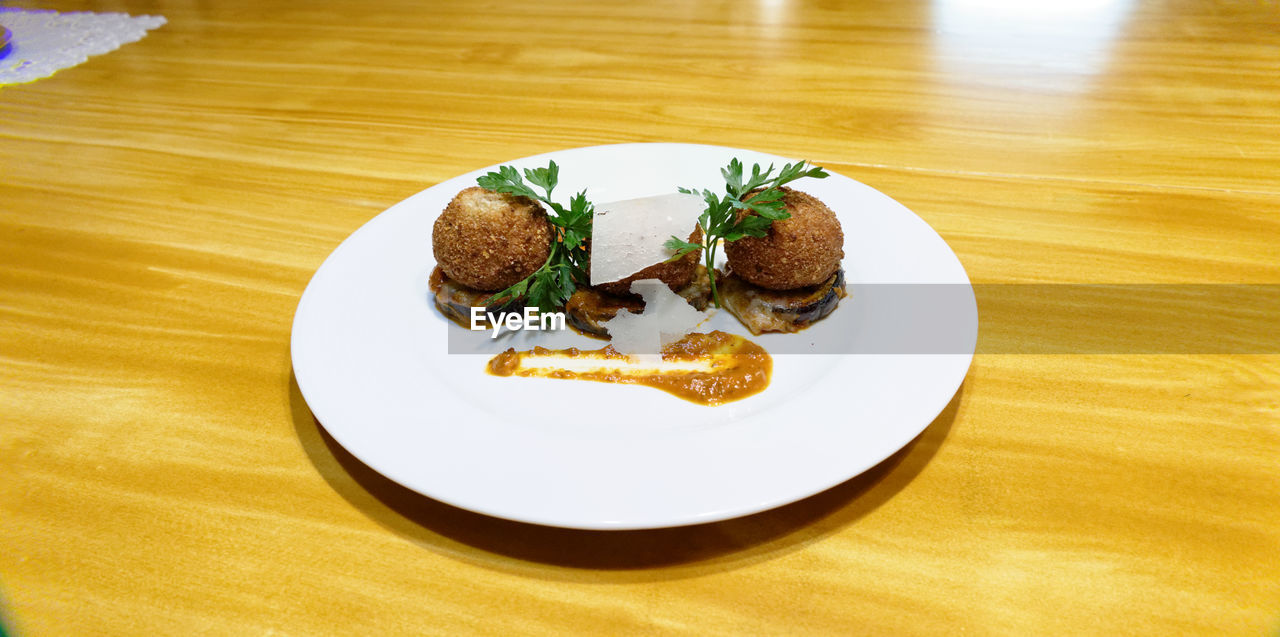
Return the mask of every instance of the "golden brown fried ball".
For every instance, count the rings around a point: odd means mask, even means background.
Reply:
[[[528,198],[493,192],[474,186],[460,191],[435,221],[432,238],[433,253],[438,264],[447,276],[465,286],[484,291],[498,291],[516,283],[534,273],[546,260],[550,252],[553,232],[545,211],[537,202]]]
[[[659,279],[674,292],[679,292],[691,283],[701,256],[701,251],[696,251],[685,255],[676,261],[654,264],[622,280],[596,285],[595,288],[604,292],[620,296],[632,296],[630,288],[633,281],[648,279]],[[700,228],[696,228],[687,240],[691,243],[701,243],[703,235]]]
[[[837,216],[821,201],[807,193],[783,187],[783,201],[791,218],[772,222],[766,236],[758,238],[748,237],[725,244],[725,253],[731,271],[743,280],[760,287],[776,290],[787,290],[820,284],[836,271],[843,256],[843,233]]]

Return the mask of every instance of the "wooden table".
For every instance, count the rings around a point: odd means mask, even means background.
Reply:
[[[1280,12],[1274,4],[1105,0],[1035,10],[993,0],[881,3],[762,0],[748,3],[424,2],[47,2],[18,1],[22,7],[163,14],[169,23],[136,43],[31,84],[0,88],[0,511],[0,615],[16,635],[763,634],[1275,634],[1280,628],[1280,355],[1265,339],[1234,353],[1016,353],[998,345],[980,351],[957,398],[915,442],[877,468],[827,492],[768,513],[699,527],[613,533],[560,530],[486,518],[414,495],[352,459],[314,420],[291,377],[289,342],[292,313],[311,274],[343,238],[391,204],[449,177],[506,160],[564,148],[622,142],[680,141],[742,147],[810,160],[890,194],[928,221],[956,251],[975,284],[1280,284]]]

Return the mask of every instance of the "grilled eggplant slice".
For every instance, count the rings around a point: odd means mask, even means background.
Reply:
[[[433,271],[429,280],[429,286],[434,295],[434,301],[437,307],[446,317],[462,326],[471,328],[471,307],[480,307],[500,318],[508,312],[519,312],[521,308],[518,303],[500,304],[485,304],[494,292],[479,291],[465,286],[447,276],[438,265]]]
[[[634,313],[643,313],[644,302],[638,295],[614,295],[593,287],[585,287],[577,289],[565,305],[568,324],[587,334],[604,338],[609,338],[608,330],[601,324],[615,317],[618,311],[625,309]],[[705,267],[699,264],[689,285],[676,293],[682,297],[692,306],[699,311],[706,309],[710,295],[710,281]]]
[[[605,338],[609,338],[609,334],[603,323],[614,318],[619,311],[625,309],[634,313],[643,312],[644,302],[638,298],[612,295],[590,287],[577,288],[565,305],[567,322],[578,330],[589,335]]]
[[[727,309],[755,335],[767,332],[796,332],[829,314],[846,294],[843,268],[839,268],[827,280],[818,285],[783,291],[770,290],[749,284],[731,273],[717,277],[717,285]]]

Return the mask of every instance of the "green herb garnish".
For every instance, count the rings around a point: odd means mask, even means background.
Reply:
[[[527,197],[545,203],[552,211],[548,216],[556,231],[552,241],[550,254],[542,266],[530,276],[509,287],[490,296],[487,303],[497,302],[503,305],[521,301],[526,305],[538,307],[541,312],[552,312],[563,306],[579,284],[588,284],[587,270],[588,256],[585,241],[590,238],[593,210],[593,204],[586,199],[586,191],[579,192],[570,199],[568,209],[550,199],[553,190],[557,184],[559,166],[552,160],[546,168],[523,169],[524,179],[513,166],[501,166],[497,172],[491,172],[477,178],[477,184],[487,190]],[[544,196],[525,183],[525,178],[531,184],[545,191]]]
[[[675,254],[667,261],[674,261],[692,252],[702,249],[716,307],[723,306],[716,284],[714,265],[717,250],[721,240],[727,242],[736,241],[745,237],[764,237],[773,221],[790,218],[782,199],[784,194],[780,187],[803,177],[825,178],[829,175],[820,167],[807,167],[806,161],[785,165],[775,177],[773,164],[762,173],[760,164],[754,164],[750,178],[744,181],[743,164],[735,157],[721,172],[725,180],[727,194],[720,196],[710,190],[679,189],[681,193],[702,195],[708,206],[697,221],[703,233],[702,243],[693,243],[673,236],[663,244]]]

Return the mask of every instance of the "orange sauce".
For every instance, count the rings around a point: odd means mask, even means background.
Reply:
[[[717,405],[742,399],[759,392],[769,385],[773,360],[764,348],[740,336],[714,331],[708,334],[694,333],[663,348],[661,356],[664,363],[698,365],[698,369],[656,369],[633,361],[610,346],[597,350],[535,348],[527,352],[510,349],[489,360],[488,372],[498,376],[540,377],[642,385],[656,388],[698,404]],[[596,364],[590,371],[577,371],[549,365],[533,366],[527,364],[530,357],[570,360],[589,360]]]
[[[433,268],[429,278],[428,285],[431,292],[435,293],[439,293],[441,289],[446,276],[441,268],[438,265]]]

